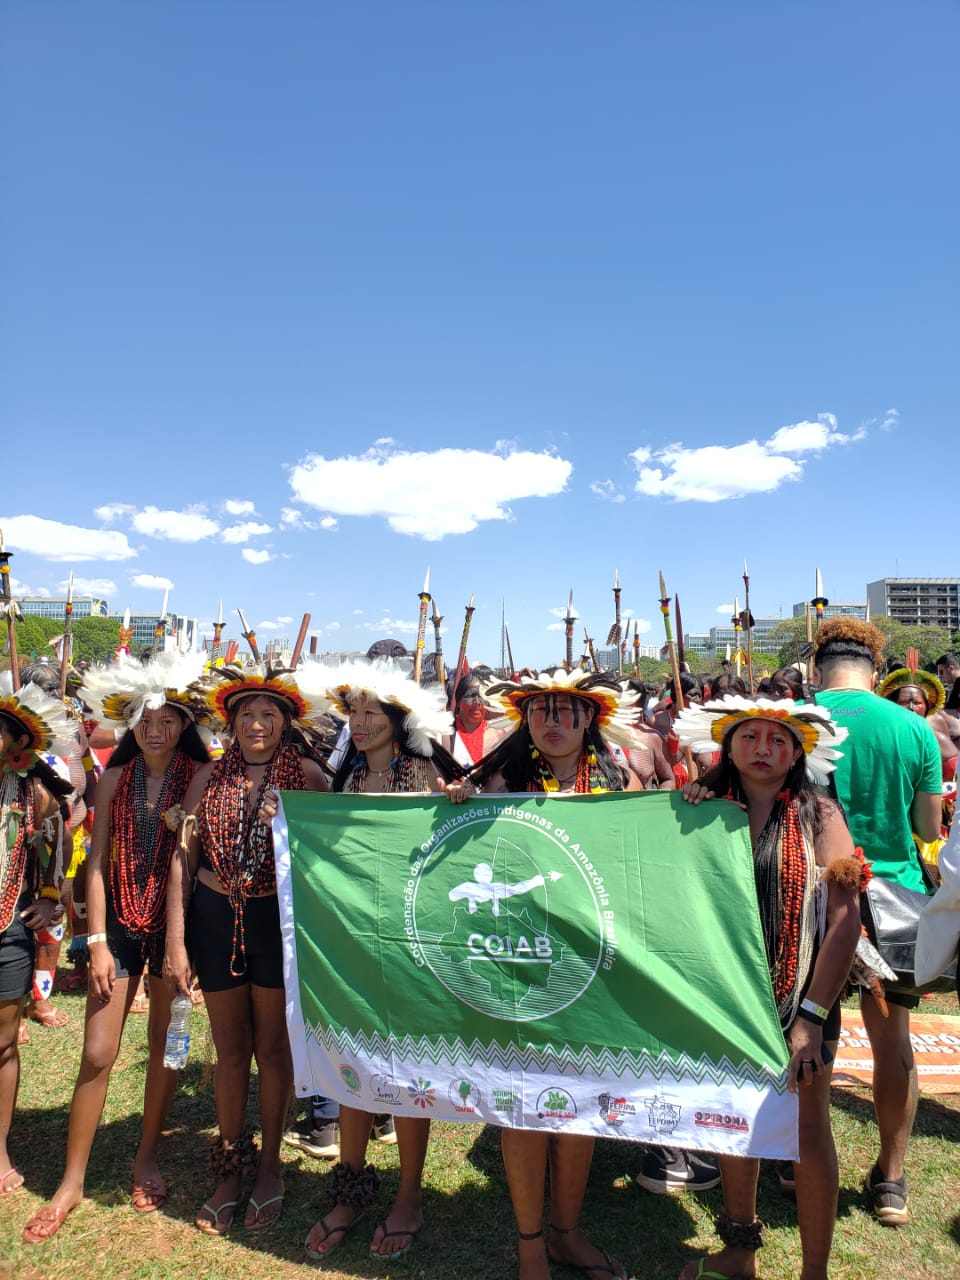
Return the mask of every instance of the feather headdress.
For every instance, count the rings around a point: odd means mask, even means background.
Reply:
[[[143,662],[121,653],[111,664],[91,668],[83,676],[82,696],[95,718],[114,728],[132,729],[139,723],[146,709],[157,710],[169,703],[185,714],[192,721],[196,721],[202,713],[202,700],[192,687],[202,673],[205,660],[203,653],[186,653],[169,649]]]
[[[433,754],[433,743],[452,732],[453,720],[447,709],[443,692],[438,686],[423,687],[417,683],[392,660],[379,659],[372,662],[357,661],[344,663],[339,668],[325,667],[321,664],[304,664],[304,669],[313,666],[326,672],[327,690],[336,710],[345,717],[349,714],[352,702],[371,696],[382,705],[391,705],[405,712],[403,724],[414,751],[428,758]]]
[[[36,684],[29,683],[14,692],[11,672],[0,672],[0,712],[15,722],[19,730],[18,736],[29,735],[30,742],[19,751],[9,752],[4,764],[16,771],[31,768],[39,756],[46,754],[66,756],[76,739],[75,723],[66,706],[61,700],[48,694]]]
[[[532,697],[543,694],[565,694],[579,698],[595,707],[595,722],[603,737],[626,749],[634,749],[639,743],[633,728],[636,718],[635,705],[640,695],[631,690],[624,690],[614,677],[584,671],[578,668],[568,671],[563,668],[555,668],[520,676],[519,684],[505,682],[492,685],[481,691],[491,710],[500,714],[500,720],[492,722],[491,728],[517,728],[524,719],[524,704]]]
[[[242,665],[228,664],[207,670],[196,687],[204,696],[206,717],[218,731],[227,726],[236,699],[248,696],[265,696],[274,698],[284,704],[290,713],[293,724],[303,731],[315,731],[319,720],[332,708],[332,701],[326,694],[327,681],[318,674],[319,663],[302,664],[296,671],[264,661]]]
[[[946,700],[945,689],[938,677],[919,669],[914,672],[905,667],[890,672],[879,684],[876,691],[879,695],[890,700],[895,700],[896,693],[904,687],[911,686],[918,687],[923,694],[927,704],[927,716],[931,716],[943,708]]]
[[[685,707],[674,722],[674,729],[681,748],[690,747],[693,752],[711,752],[721,745],[728,734],[747,719],[764,719],[774,721],[789,729],[805,752],[807,772],[814,782],[823,784],[843,753],[834,748],[848,737],[848,730],[834,723],[827,708],[818,704],[799,704],[791,700],[749,699],[741,695],[729,695],[723,698]]]

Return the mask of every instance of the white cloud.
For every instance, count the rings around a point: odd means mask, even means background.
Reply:
[[[728,616],[732,616],[734,606],[731,602],[717,605],[715,611],[719,614]]]
[[[365,611],[359,608],[352,609],[352,614],[355,616],[362,616]]]
[[[189,508],[185,511],[161,510],[152,506],[148,506],[135,514],[132,520],[132,527],[139,533],[160,539],[188,543],[193,543],[212,536],[220,530],[217,522],[204,515],[204,508]]]
[[[255,506],[253,502],[248,500],[232,499],[228,499],[223,503],[223,508],[226,513],[235,517],[245,515],[251,515],[255,513]]]
[[[167,577],[144,573],[132,575],[131,582],[134,587],[150,590],[173,590],[175,583]]]
[[[884,416],[880,423],[880,429],[886,432],[894,429],[898,424],[900,415],[896,408],[891,408],[886,411]]]
[[[379,633],[383,637],[388,637],[397,634],[416,634],[418,630],[418,622],[393,619],[386,615],[377,622],[368,622],[360,625],[365,629]]]
[[[334,621],[326,624],[326,630],[331,632],[335,632],[341,630],[341,625],[339,621]]]
[[[325,530],[334,530],[338,528],[338,521],[335,517],[329,516],[323,516],[319,522],[319,527]]]
[[[230,544],[236,544],[248,541],[250,537],[264,535],[272,531],[271,525],[255,522],[244,522],[233,526],[229,526],[221,532],[221,541]]]
[[[637,617],[632,622],[631,627],[635,621],[635,623],[639,634],[646,634],[652,629],[652,621]]]
[[[284,625],[288,625],[293,622],[293,617],[288,615],[279,615],[277,620],[280,624]]]
[[[242,557],[250,564],[262,564],[270,561],[273,557],[268,550],[257,550],[249,548],[244,548],[241,553]]]
[[[137,508],[129,504],[117,503],[100,505],[94,509],[94,515],[99,519],[106,523],[111,523],[122,515],[132,514]]]
[[[565,619],[567,616],[567,607],[562,608],[552,608],[548,611],[554,616],[561,619]],[[569,615],[576,619],[580,617],[579,612],[574,605],[571,615]]]
[[[558,622],[554,623],[550,623],[546,625],[545,629],[549,631],[564,631],[565,627],[563,623]]]
[[[114,595],[117,590],[116,583],[106,578],[88,578],[74,575],[73,588],[75,596],[91,596],[100,598]],[[66,594],[68,580],[64,580],[58,587]]]
[[[274,632],[282,629],[282,623],[278,620],[262,620],[257,624],[256,631],[270,631]]]
[[[597,496],[614,503],[621,503],[625,501],[625,495],[619,491],[611,480],[608,479],[603,481],[595,481],[590,483],[590,490]]]
[[[11,594],[15,598],[31,597],[48,598],[52,597],[52,592],[48,588],[42,587],[34,588],[16,578],[11,574],[10,581]]]
[[[638,448],[630,456],[637,468],[636,492],[649,496],[667,497],[676,501],[717,502],[756,493],[772,492],[785,482],[800,480],[805,460],[786,455],[821,452],[826,448],[855,442],[867,436],[866,427],[861,427],[851,435],[838,432],[836,415],[824,413],[815,420],[782,426],[764,442],[753,440],[732,446],[714,445],[689,449],[676,442],[654,452],[646,447]]]
[[[3,531],[7,547],[15,551],[24,551],[55,562],[76,563],[86,561],[119,561],[137,557],[137,551],[130,546],[125,535],[117,531],[88,529],[31,515],[18,516],[0,516],[0,527]]]
[[[451,534],[471,532],[483,521],[511,519],[508,503],[525,497],[557,495],[565,489],[573,464],[550,453],[512,452],[504,456],[478,450],[446,448],[432,452],[393,451],[383,443],[361,455],[328,459],[314,453],[293,467],[289,479],[295,500],[340,516],[384,516],[394,531],[434,541]]]

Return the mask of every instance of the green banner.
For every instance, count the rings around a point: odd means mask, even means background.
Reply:
[[[791,1158],[796,1152],[796,1099],[785,1090],[786,1049],[776,1014],[763,947],[745,814],[726,802],[693,807],[674,792],[595,796],[489,795],[456,807],[439,796],[369,796],[284,792],[275,830],[291,1036],[298,1093],[323,1094],[364,1110],[601,1134],[739,1154]]]

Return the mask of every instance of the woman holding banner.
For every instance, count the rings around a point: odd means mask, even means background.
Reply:
[[[636,694],[624,692],[614,679],[580,671],[555,670],[521,676],[519,684],[498,684],[485,691],[488,702],[503,715],[511,730],[473,770],[469,780],[487,792],[599,793],[643,789],[639,779],[616,761],[606,742],[610,740],[628,751],[638,745],[630,727]],[[551,1134],[545,1131],[504,1128],[501,1136],[503,1159],[519,1235],[519,1280],[549,1280],[551,1262],[579,1270],[587,1280],[624,1280],[629,1273],[603,1249],[589,1243],[578,1226],[596,1140],[587,1135]],[[542,1225],[547,1164],[550,1168],[550,1237],[545,1241]]]
[[[281,935],[271,828],[280,790],[328,790],[327,776],[305,739],[327,704],[306,694],[309,676],[259,664],[255,668],[227,666],[213,669],[204,680],[208,715],[219,729],[227,727],[233,742],[221,759],[198,770],[187,792],[181,850],[171,869],[164,973],[189,995],[192,958],[204,996],[216,1052],[215,1093],[219,1132],[212,1145],[211,1164],[218,1183],[196,1218],[197,1228],[209,1235],[225,1235],[233,1220],[246,1172],[257,1170],[243,1225],[260,1231],[279,1218],[283,1203],[280,1146],[293,1080],[286,1022]],[[252,1057],[258,1064],[262,1148],[258,1161],[253,1135],[244,1126]]]
[[[438,689],[423,688],[390,661],[345,664],[334,673],[336,683],[327,690],[338,711],[348,719],[350,739],[332,784],[335,791],[370,794],[420,793],[446,790],[453,800],[462,799],[468,788],[459,783],[462,770],[440,741],[451,729],[451,719]],[[313,1226],[304,1244],[311,1259],[324,1260],[339,1246],[363,1209],[375,1199],[380,1181],[374,1167],[364,1163],[373,1116],[368,1112],[340,1104],[341,1159],[331,1173],[334,1208]],[[422,1225],[421,1183],[430,1129],[430,1120],[396,1116],[395,1123],[400,1165],[400,1182],[396,1201],[376,1229],[369,1249],[372,1256],[382,1260],[395,1260],[409,1251]]]
[[[720,762],[700,786],[693,784],[684,793],[694,804],[714,793],[740,804],[748,813],[759,908],[775,997],[790,1057],[786,1084],[799,1100],[799,1160],[793,1164],[803,1259],[801,1280],[826,1280],[839,1188],[838,1165],[829,1116],[831,1065],[840,1031],[840,995],[847,980],[860,932],[859,896],[864,867],[837,804],[814,793],[809,781],[824,782],[840,754],[832,745],[847,737],[822,706],[733,696],[682,710],[675,724],[680,744],[697,752],[720,749]],[[763,1225],[755,1215],[759,1160],[720,1155],[725,1207],[716,1225],[725,1248],[684,1268],[682,1279],[756,1276],[756,1251],[763,1242]]]

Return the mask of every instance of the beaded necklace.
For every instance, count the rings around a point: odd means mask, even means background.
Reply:
[[[163,930],[166,918],[166,893],[171,857],[177,842],[177,833],[169,828],[162,816],[167,809],[181,803],[197,766],[196,762],[178,748],[173,754],[164,773],[156,803],[151,809],[147,800],[147,766],[142,751],[123,767],[114,792],[111,809],[110,887],[115,912],[129,937],[145,940]]]
[[[792,1023],[813,957],[816,930],[814,914],[815,910],[816,865],[812,841],[802,826],[797,799],[784,792],[780,792],[754,848],[755,883],[768,962],[781,1023],[785,1029]]]
[[[200,802],[198,813],[198,832],[203,850],[227,895],[234,914],[233,940],[230,970],[232,976],[241,977],[246,971],[243,909],[247,897],[276,893],[276,878],[271,827],[259,822],[258,815],[266,790],[305,790],[306,781],[299,753],[291,745],[281,745],[265,768],[255,796],[249,798],[246,785],[246,765],[239,742],[235,741],[214,767]]]
[[[414,793],[429,790],[432,782],[430,761],[422,757],[402,752],[397,749],[384,776],[373,771],[382,780],[380,790],[385,793]],[[365,753],[359,752],[351,761],[351,771],[343,788],[346,793],[362,793],[365,789],[364,784],[370,772]]]
[[[595,747],[593,743],[588,743],[586,749],[580,753],[573,791],[582,794],[607,792],[611,789],[599,766]],[[561,791],[560,784],[546,760],[531,742],[530,753],[537,770],[537,777],[528,782],[527,791],[554,793]]]
[[[0,788],[0,933],[9,927],[13,919],[25,872],[28,846],[26,832],[33,829],[34,812],[32,788],[22,783],[15,772],[4,772]]]

